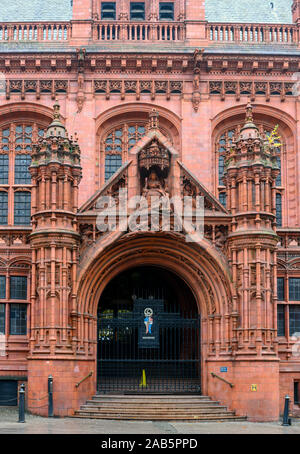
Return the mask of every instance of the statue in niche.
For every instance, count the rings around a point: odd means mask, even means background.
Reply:
[[[148,208],[154,209],[156,208],[160,211],[160,200],[151,200],[151,198],[161,199],[163,196],[167,202],[167,206],[164,206],[165,209],[169,209],[169,195],[168,186],[166,180],[161,180],[157,174],[155,170],[151,170],[149,177],[146,177],[145,180],[144,187],[142,192],[142,196],[146,198],[148,204]],[[165,205],[165,203],[162,204]]]
[[[149,197],[154,196],[158,197],[167,196],[167,192],[165,191],[164,186],[159,178],[157,174],[153,169],[150,173],[149,177],[146,177],[142,195],[148,199]]]

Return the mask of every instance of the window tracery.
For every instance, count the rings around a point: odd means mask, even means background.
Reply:
[[[128,153],[136,144],[148,131],[148,125],[147,121],[141,122],[134,121],[136,122],[130,122],[118,125],[113,129],[108,132],[104,139],[104,146],[105,160],[104,164],[105,170],[105,181],[107,181],[122,165],[128,159]],[[168,140],[172,143],[171,137],[167,131],[160,127],[162,133],[166,136]]]

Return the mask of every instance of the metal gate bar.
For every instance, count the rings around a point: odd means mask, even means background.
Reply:
[[[159,333],[159,348],[140,348],[138,342],[138,327],[141,320],[130,310],[108,310],[98,314],[98,392],[176,392],[200,392],[200,316],[194,313],[180,312],[180,307],[170,308],[173,312],[165,312],[161,314]]]

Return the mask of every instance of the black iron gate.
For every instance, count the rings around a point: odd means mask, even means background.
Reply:
[[[171,393],[200,392],[200,316],[194,311],[183,311],[179,306],[171,307],[160,299],[135,299],[131,308],[123,309],[107,309],[98,313],[98,392],[134,392]]]

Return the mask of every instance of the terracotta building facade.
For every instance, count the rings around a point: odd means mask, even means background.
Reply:
[[[26,382],[27,408],[34,414],[47,415],[48,376],[53,376],[54,415],[69,416],[96,393],[137,391],[201,393],[221,402],[238,415],[257,421],[276,421],[282,413],[285,394],[290,396],[292,415],[300,416],[300,125],[300,53],[299,48],[300,4],[299,0],[253,1],[253,12],[245,1],[183,0],[108,1],[94,0],[52,1],[47,11],[39,0],[32,0],[24,17],[18,9],[18,1],[12,2],[0,22],[0,402],[8,401],[18,383]],[[184,201],[187,196],[193,209],[199,197],[203,203],[203,234],[190,242],[188,227],[176,228],[177,217],[174,200]],[[142,214],[136,216],[136,200],[150,200],[152,196],[163,196],[170,219],[167,229],[163,225],[163,207],[157,208],[155,229],[147,217],[143,228],[131,228],[132,218],[139,224]],[[113,230],[100,229],[105,200],[115,214]]]

